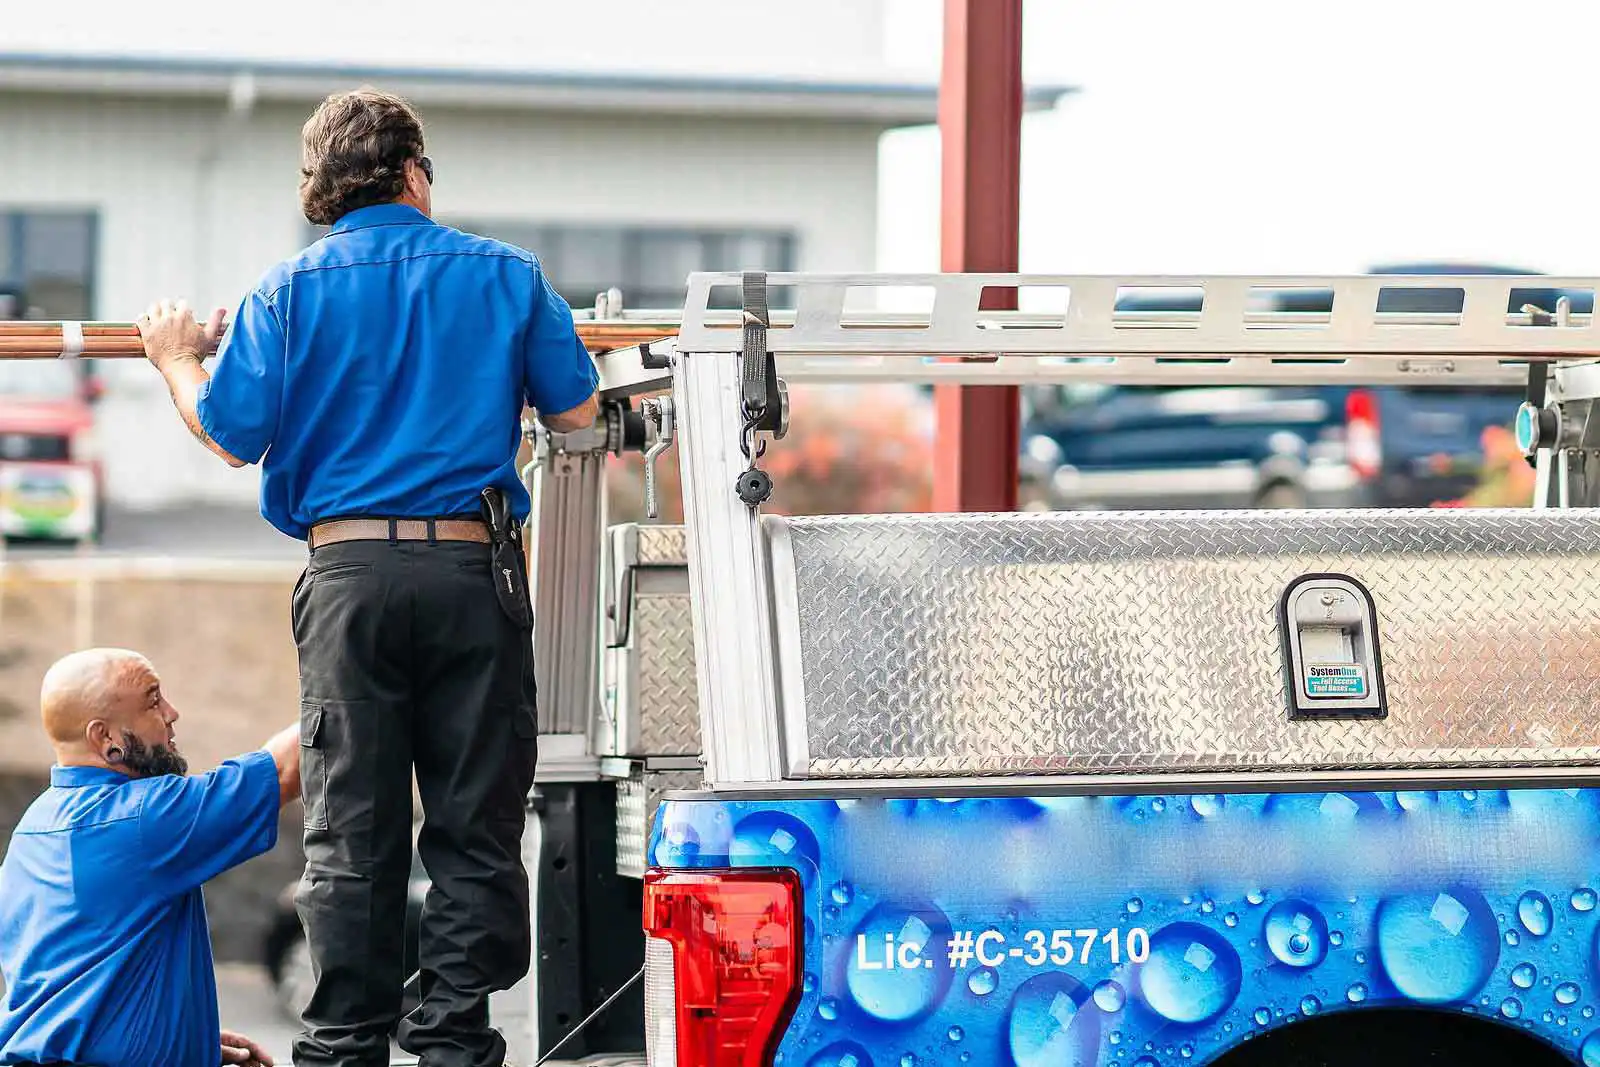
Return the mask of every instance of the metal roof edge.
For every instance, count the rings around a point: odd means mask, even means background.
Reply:
[[[333,84],[381,83],[424,101],[538,109],[629,109],[648,112],[692,111],[711,114],[780,113],[807,117],[874,120],[895,124],[916,124],[936,120],[939,86],[927,81],[881,82],[791,78],[715,77],[675,74],[409,67],[272,60],[0,51],[0,88],[45,91],[126,91],[130,86],[153,95],[207,95],[230,92],[241,79],[250,83],[250,91],[263,99],[311,99],[333,90]],[[1047,110],[1079,89],[1074,85],[1025,86],[1025,111]]]

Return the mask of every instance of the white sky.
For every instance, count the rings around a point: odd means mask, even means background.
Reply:
[[[1600,154],[1595,150],[1600,4],[1589,0],[1524,0],[1520,3],[1352,0],[1313,4],[1264,0],[1026,0],[1025,77],[1082,87],[1057,113],[1024,120],[1021,267],[1030,271],[1070,273],[1345,273],[1396,261],[1457,258],[1497,262],[1550,273],[1600,274],[1600,224],[1592,207]],[[891,133],[884,144],[880,270],[938,269],[938,138],[934,129]],[[929,70],[940,39],[940,0],[891,0],[890,59]]]

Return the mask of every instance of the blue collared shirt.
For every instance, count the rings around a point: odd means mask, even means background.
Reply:
[[[0,1064],[62,1061],[114,1067],[215,1067],[220,1063],[220,1026],[212,955],[201,885],[212,877],[275,846],[278,826],[279,786],[274,760],[259,750],[197,775],[138,779],[100,768],[53,767],[50,786],[23,814],[0,866],[0,972],[7,988],[0,1009]]]
[[[525,250],[438,224],[410,206],[386,203],[348,213],[322,239],[270,270],[239,305],[197,402],[201,429],[237,459],[262,465],[261,511],[273,527],[301,539],[315,522],[343,516],[418,517],[479,514],[480,493],[487,485],[505,488],[519,520],[529,513],[529,497],[515,466],[524,407],[552,414],[580,406],[593,392],[599,379],[565,301],[551,288],[536,258]]]

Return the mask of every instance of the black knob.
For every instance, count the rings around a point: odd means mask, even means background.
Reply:
[[[736,482],[735,490],[742,502],[749,506],[755,506],[765,502],[771,495],[773,484],[769,475],[758,469],[750,469],[741,474]]]

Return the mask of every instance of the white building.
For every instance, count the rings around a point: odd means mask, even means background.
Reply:
[[[298,130],[317,100],[330,91],[369,82],[407,95],[424,114],[438,219],[533,248],[575,307],[617,284],[631,306],[674,304],[686,274],[695,269],[858,270],[876,266],[879,138],[889,129],[934,122],[938,87],[925,74],[896,72],[884,61],[884,0],[617,0],[596,6],[480,0],[442,5],[390,0],[376,21],[370,4],[284,0],[267,9],[184,0],[130,5],[28,4],[0,19],[0,289],[20,287],[38,317],[130,319],[160,295],[231,308],[265,268],[315,238],[297,205]],[[200,450],[173,417],[160,379],[143,364],[104,364],[109,390],[99,409],[110,496],[121,507],[255,501],[255,473],[231,471]],[[1030,91],[1030,106],[1045,106],[1061,91]]]

